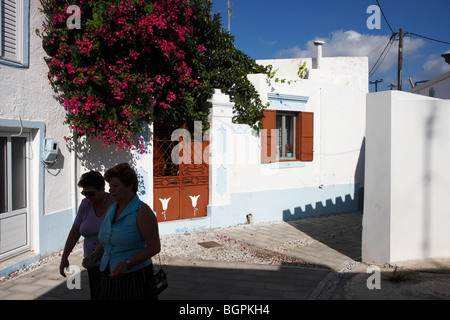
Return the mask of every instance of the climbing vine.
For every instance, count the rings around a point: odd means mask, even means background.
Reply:
[[[48,56],[44,58],[49,68],[48,78],[66,112],[65,124],[69,125],[74,135],[66,139],[76,139],[82,136],[95,137],[104,144],[115,144],[119,150],[136,149],[143,153],[144,147],[140,134],[143,127],[151,123],[163,123],[168,127],[189,126],[196,121],[202,121],[206,127],[208,122],[205,103],[217,88],[230,95],[235,104],[235,121],[259,128],[264,107],[257,92],[245,75],[253,73],[269,73],[271,68],[263,67],[235,47],[233,36],[223,29],[220,15],[212,13],[212,1],[205,0],[40,0],[45,21],[41,34],[43,47]],[[67,21],[71,15],[70,6],[80,7],[80,28],[68,28]]]

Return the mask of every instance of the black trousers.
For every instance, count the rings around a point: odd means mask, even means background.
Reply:
[[[89,285],[90,289],[90,294],[91,300],[97,300],[97,296],[99,285],[100,285],[101,273],[99,266],[95,266],[87,270],[88,272]]]
[[[153,266],[151,265],[127,274],[119,278],[112,278],[108,276],[110,269],[108,265],[103,272],[100,272],[100,282],[97,297],[100,300],[157,300],[157,296],[153,291],[149,281],[153,281]]]

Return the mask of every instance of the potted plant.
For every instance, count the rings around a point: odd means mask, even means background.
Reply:
[[[291,158],[292,156],[292,146],[288,143],[286,143],[285,148],[285,157],[287,158]]]

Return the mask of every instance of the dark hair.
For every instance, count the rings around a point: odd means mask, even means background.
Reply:
[[[101,190],[105,185],[105,181],[102,175],[98,172],[94,171],[89,171],[91,172],[84,173],[81,177],[78,183],[78,186],[84,188],[89,187],[93,187],[98,190]]]
[[[105,179],[108,183],[109,182],[111,178],[116,177],[126,186],[132,186],[133,193],[137,193],[138,187],[138,180],[136,172],[134,171],[128,163],[121,163],[112,168],[108,169],[105,173]]]

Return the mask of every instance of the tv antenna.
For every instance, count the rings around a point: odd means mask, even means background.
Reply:
[[[233,4],[232,2],[231,4],[229,0],[227,2],[228,21],[228,32],[232,31],[231,30],[231,21],[233,10],[232,8]]]

